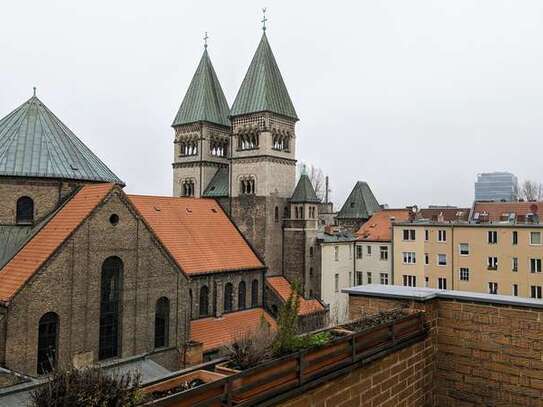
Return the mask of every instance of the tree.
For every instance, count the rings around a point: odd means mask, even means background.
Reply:
[[[312,184],[316,194],[318,198],[323,202],[325,197],[326,191],[326,186],[325,177],[322,169],[310,164],[302,162],[298,162],[298,174],[300,175],[304,173],[308,176]]]
[[[543,200],[543,185],[541,182],[537,182],[532,180],[525,180],[522,184],[520,188],[519,195],[520,198],[526,201],[538,201]]]

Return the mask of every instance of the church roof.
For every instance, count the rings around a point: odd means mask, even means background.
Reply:
[[[229,171],[228,167],[220,167],[217,171],[213,177],[205,190],[203,194],[204,197],[224,197],[229,195]]]
[[[306,174],[302,174],[298,182],[291,198],[290,197],[290,202],[295,203],[320,203],[320,199],[318,198],[311,182],[309,178]]]
[[[0,225],[0,269],[12,258],[31,234],[33,228],[32,226],[10,225]]]
[[[379,204],[369,186],[366,182],[358,181],[336,217],[340,219],[368,219],[372,214],[381,210]]]
[[[35,96],[0,120],[0,176],[42,177],[104,182],[109,182],[124,185],[124,183]]]
[[[265,111],[271,112],[297,120],[298,119],[295,109],[291,100],[265,33],[264,33],[231,109],[230,116],[235,116]]]
[[[187,274],[197,274],[230,271],[262,269],[264,265],[216,201],[212,199],[200,199],[180,197],[168,197],[129,195],[129,199],[144,219],[149,227],[183,272]]]
[[[229,107],[218,79],[208,54],[207,49],[205,49],[198,66],[172,125],[176,126],[204,121],[230,127],[229,114]]]

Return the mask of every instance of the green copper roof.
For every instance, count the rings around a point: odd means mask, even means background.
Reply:
[[[37,97],[33,96],[21,106],[5,117],[0,120],[0,176],[42,177],[107,182],[111,182],[123,185],[125,184],[55,116]]]
[[[372,192],[369,186],[366,182],[358,181],[337,216],[337,218],[350,219],[366,219],[370,218],[372,214],[381,210],[378,202]]]
[[[223,197],[228,196],[229,192],[229,172],[228,167],[223,167],[218,169],[214,176],[211,180],[204,192],[203,197]]]
[[[291,198],[290,197],[290,202],[297,203],[319,203],[320,201],[317,196],[312,184],[309,178],[306,174],[302,174],[299,180]]]
[[[235,116],[257,112],[268,111],[298,120],[297,115],[269,44],[265,33],[264,33],[244,79],[239,90],[231,110],[230,115]]]
[[[205,49],[199,64],[173,123],[172,126],[177,126],[202,121],[213,123],[226,126],[230,126],[229,115],[229,107],[208,54],[207,49]]]
[[[23,244],[28,238],[30,236],[33,229],[31,226],[7,225],[0,225],[0,269],[16,254]]]

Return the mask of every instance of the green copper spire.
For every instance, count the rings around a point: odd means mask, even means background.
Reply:
[[[296,187],[290,200],[290,202],[295,203],[320,203],[320,201],[308,176],[304,173],[302,173]]]
[[[294,119],[299,120],[278,67],[264,30],[262,38],[243,81],[236,97],[230,113],[230,117],[259,112],[268,111]]]
[[[205,40],[205,49],[199,64],[173,123],[172,126],[177,126],[202,121],[213,123],[225,126],[230,126],[230,122],[228,118],[229,112],[229,107],[210,59],[207,50],[207,33],[203,40]]]
[[[379,204],[369,186],[366,182],[358,181],[337,216],[338,219],[369,219],[372,214],[381,210]]]

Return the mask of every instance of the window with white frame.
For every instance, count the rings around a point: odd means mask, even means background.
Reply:
[[[490,244],[497,244],[498,240],[498,236],[497,231],[489,231],[487,232],[488,242]]]
[[[530,244],[533,245],[541,245],[542,243],[541,236],[541,232],[530,232]]]
[[[429,265],[429,254],[427,253],[425,253],[425,265]]]
[[[367,255],[370,256],[371,256],[372,252],[372,247],[371,245],[367,245]]]
[[[541,259],[539,258],[531,258],[530,261],[530,272],[533,273],[541,273],[541,264],[542,266]]]
[[[459,277],[461,281],[469,281],[470,275],[470,273],[469,268],[462,267],[464,268],[460,268]]]
[[[489,256],[487,260],[487,266],[488,270],[497,270],[498,266],[498,258],[494,256]]]
[[[356,247],[356,257],[357,259],[361,259],[363,254],[363,246],[359,245],[358,245]]]
[[[403,232],[403,240],[406,241],[412,241],[416,240],[416,233],[415,229],[404,229]]]
[[[496,282],[489,282],[488,285],[489,294],[497,294],[498,292],[498,283]]]
[[[388,285],[389,283],[389,277],[388,273],[380,273],[380,284],[384,285]]]
[[[443,266],[447,265],[447,258],[446,254],[438,254],[437,257],[437,263],[439,266]]]
[[[415,264],[416,262],[416,253],[414,252],[403,252],[403,263],[406,264]]]
[[[447,282],[446,278],[444,278],[440,277],[439,279],[438,277],[438,288],[444,290],[448,289],[447,288]]]
[[[543,287],[539,286],[532,285],[531,287],[530,285],[531,298],[540,299],[542,298],[542,288]]]
[[[428,241],[429,239],[429,230],[425,230],[425,241]]]
[[[518,296],[519,289],[518,284],[512,284],[512,295],[514,296]]]
[[[512,234],[512,245],[517,245],[518,243],[518,233],[517,231],[513,231]]]
[[[518,272],[518,266],[519,264],[518,257],[512,257],[512,271],[514,272]]]
[[[403,285],[406,286],[412,287],[416,287],[416,276],[412,275],[403,275]]]
[[[380,260],[386,261],[387,259],[388,261],[388,247],[386,246],[380,246]]]
[[[372,274],[371,272],[367,272],[367,284],[372,284]]]
[[[363,285],[363,273],[359,271],[357,272],[356,273],[356,285]]]
[[[447,240],[447,235],[446,230],[438,230],[438,236],[437,241],[440,242],[446,242]]]
[[[425,281],[424,286],[427,287],[429,286],[429,277],[425,277]]]
[[[461,256],[466,256],[470,254],[469,244],[467,243],[460,243],[459,246],[459,252]]]

